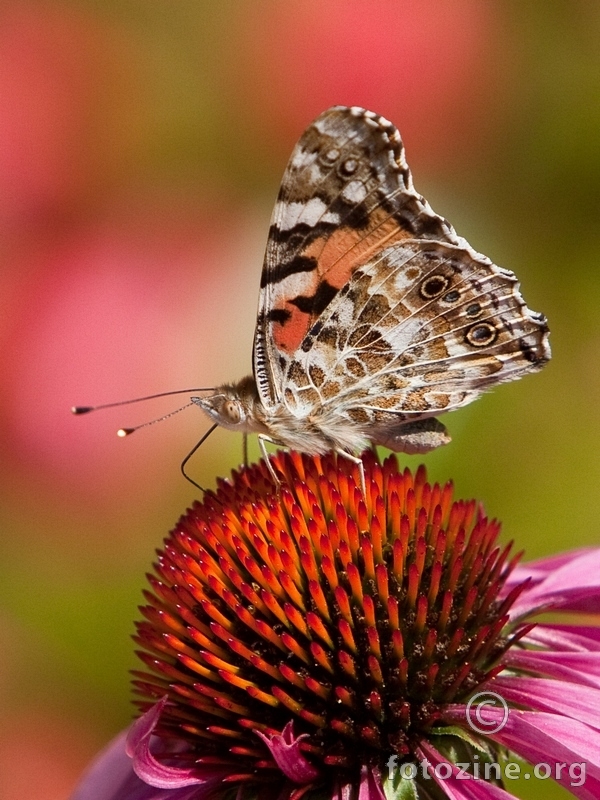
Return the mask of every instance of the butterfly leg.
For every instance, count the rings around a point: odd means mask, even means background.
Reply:
[[[345,458],[356,464],[359,470],[361,486],[361,489],[364,497],[366,498],[366,483],[365,478],[364,467],[362,459],[342,449],[336,449],[335,451],[337,455]]]
[[[243,434],[243,463],[246,468],[249,462],[248,461],[248,436],[245,431]]]
[[[279,443],[265,435],[259,434],[258,437],[259,447],[264,460],[267,467],[277,487],[278,492],[281,486],[281,482],[276,473],[271,463],[268,452],[266,448],[266,442],[277,445]]]

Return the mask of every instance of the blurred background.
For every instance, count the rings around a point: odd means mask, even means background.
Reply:
[[[0,582],[0,792],[1,800],[66,799],[88,759],[130,719],[128,669],[136,665],[130,633],[155,548],[198,493],[179,474],[180,462],[208,426],[195,408],[122,441],[114,430],[150,419],[185,403],[185,396],[74,418],[68,408],[237,379],[249,372],[259,277],[271,209],[291,147],[309,122],[332,103],[363,105],[389,117],[401,130],[417,189],[479,250],[518,274],[527,303],[551,321],[553,361],[542,373],[503,387],[445,420],[455,441],[426,458],[432,479],[454,478],[459,495],[480,498],[529,557],[599,541],[600,284],[598,280],[600,189],[600,4],[591,0],[505,0],[493,4],[474,0],[303,0],[302,4],[275,0],[89,0],[44,2],[3,0],[0,6]],[[217,430],[189,467],[197,482],[209,486],[241,461],[241,437]],[[567,796],[545,782],[545,797]]]

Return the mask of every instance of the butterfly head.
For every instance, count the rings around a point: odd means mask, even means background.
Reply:
[[[191,397],[192,402],[199,406],[214,422],[227,429],[250,432],[263,429],[256,421],[256,405],[259,401],[254,379],[249,376],[237,383],[224,385],[215,389],[214,393],[206,397]]]

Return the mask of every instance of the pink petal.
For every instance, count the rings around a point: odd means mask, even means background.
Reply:
[[[539,570],[538,574],[539,582],[524,591],[511,609],[511,617],[516,618],[543,609],[580,611],[592,613],[600,611],[600,549],[586,549],[572,552],[569,559],[561,564],[558,568],[548,572],[544,577],[540,577],[544,570]],[[536,561],[529,568],[536,567]]]
[[[488,737],[504,746],[532,764],[550,764],[557,781],[572,793],[584,800],[597,800],[600,796],[600,734],[585,724],[561,715],[512,709],[503,727]],[[563,772],[571,765],[585,765],[585,781],[579,786],[575,786]],[[479,710],[484,719],[500,723],[503,718],[503,709],[490,707]],[[465,708],[457,705],[447,708],[448,717],[464,725]],[[556,772],[560,764],[564,765],[561,772]]]
[[[458,779],[459,769],[440,754],[430,743],[423,741],[417,753],[422,763],[428,761],[432,768],[428,770],[428,774],[433,778],[447,796],[453,800],[515,800],[514,796],[492,783],[463,775]],[[441,764],[449,764],[452,769],[452,775],[443,780],[436,773],[436,767]]]
[[[361,775],[358,800],[386,800],[381,784],[381,776],[379,771],[375,768],[364,765],[361,768]]]
[[[585,724],[560,714],[554,714],[543,712],[512,710],[504,727],[494,735],[494,740],[520,742],[532,748],[536,757],[541,757],[542,753],[559,760],[568,761],[586,759],[588,767],[596,778],[600,778],[600,734]],[[529,760],[528,754],[523,754]]]
[[[600,735],[588,726],[560,715],[522,711],[512,711],[504,728],[495,734],[493,738],[524,758],[532,764],[541,763],[548,763],[555,769],[558,764],[578,764],[585,763],[585,783],[578,787],[573,786],[569,781],[568,777],[563,774],[556,781],[578,797],[597,799],[600,795]]]
[[[600,652],[587,653],[579,651],[573,652],[554,653],[547,651],[529,651],[512,648],[503,657],[503,661],[506,666],[536,672],[573,683],[587,685],[593,687],[600,688]]]
[[[508,577],[506,584],[509,590],[515,586],[531,578],[534,585],[543,580],[550,574],[577,559],[583,555],[594,552],[595,548],[580,548],[574,550],[563,552],[547,557],[529,562],[519,563]]]
[[[510,705],[521,705],[534,710],[555,712],[570,717],[600,730],[600,690],[581,685],[576,687],[570,686],[563,681],[521,676],[499,676],[493,681],[494,690],[500,694]]]
[[[151,786],[166,789],[173,789],[190,786],[202,786],[203,791],[198,791],[198,798],[212,790],[231,770],[220,767],[205,767],[185,768],[171,767],[163,764],[154,757],[150,750],[151,737],[167,701],[166,695],[133,724],[127,737],[127,753],[133,760],[133,768],[137,776]]]
[[[144,782],[134,773],[131,759],[126,753],[125,743],[127,735],[126,731],[118,735],[96,758],[71,796],[69,800],[191,800],[197,789],[167,790],[150,786]]]
[[[267,735],[258,731],[254,731],[268,747],[278,767],[285,776],[295,783],[302,785],[312,783],[319,777],[320,773],[305,757],[301,751],[299,742],[303,739],[308,738],[308,733],[296,737],[293,732],[293,722],[290,721],[284,728],[281,734],[275,735]]]
[[[142,783],[133,773],[131,759],[126,755],[125,746],[126,732],[122,732],[99,754],[88,768],[81,781],[71,796],[70,800],[106,800],[123,796],[123,789],[129,786]]]
[[[349,783],[341,784],[336,781],[333,791],[332,800],[352,800],[354,793],[354,783]]]
[[[592,626],[562,625],[544,624],[540,623],[520,641],[539,645],[543,645],[555,651],[559,650],[578,651],[600,651],[600,627]]]

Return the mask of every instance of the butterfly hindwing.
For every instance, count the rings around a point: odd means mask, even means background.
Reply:
[[[356,270],[309,331],[287,368],[283,385],[286,405],[303,415],[311,407],[362,428],[370,441],[386,444],[405,425],[466,404],[491,385],[515,379],[522,373],[541,367],[548,359],[545,319],[525,307],[514,274],[493,265],[486,257],[456,245],[430,241],[408,239],[386,249]]]

